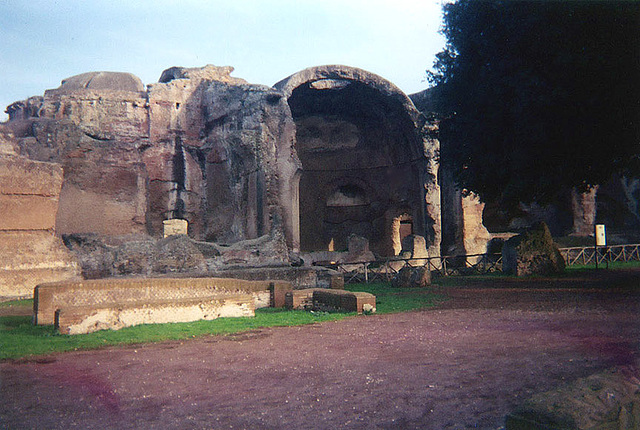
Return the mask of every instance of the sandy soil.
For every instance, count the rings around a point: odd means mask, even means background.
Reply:
[[[337,322],[301,327],[264,329],[233,336],[200,338],[188,341],[60,354],[35,359],[0,363],[0,428],[222,429],[379,428],[461,429],[466,428],[496,429],[502,427],[505,415],[529,396],[615,365],[637,374],[640,361],[640,271],[608,272],[558,281],[540,279],[474,282],[462,288],[441,289],[452,299],[436,310],[377,316],[363,316]]]

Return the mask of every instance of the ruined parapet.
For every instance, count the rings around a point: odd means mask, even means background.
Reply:
[[[27,297],[32,296],[34,287],[39,283],[73,278],[79,275],[78,265],[59,239],[54,236],[54,231],[58,201],[62,180],[62,169],[60,165],[34,161],[16,155],[0,154],[0,299]],[[10,147],[9,137],[0,132],[0,147]]]
[[[9,121],[15,121],[26,120],[38,116],[43,100],[43,96],[34,96],[24,100],[15,102],[8,106],[5,111],[9,116]]]
[[[90,137],[99,140],[107,140],[134,141],[142,137],[148,137],[148,121],[145,89],[141,79],[129,73],[113,72],[90,72],[70,77],[62,81],[60,87],[46,91],[43,100],[38,116],[44,118],[58,119],[67,119],[74,123],[79,129]]]
[[[10,120],[6,126],[15,131],[19,153],[33,160],[60,163],[64,170],[64,179],[60,193],[56,230],[58,234],[88,232],[117,235],[142,232],[146,230],[145,221],[147,204],[146,187],[146,174],[139,152],[148,135],[145,88],[139,78],[127,73],[103,72],[91,72],[69,78],[63,81],[59,88],[46,91],[40,102],[38,110],[22,120]],[[33,97],[22,103],[29,104]]]

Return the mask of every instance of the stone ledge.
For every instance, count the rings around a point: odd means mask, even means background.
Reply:
[[[52,163],[31,160],[25,157],[15,156],[0,158],[0,194],[9,195],[36,195],[46,197],[56,197],[59,195],[63,179],[63,169],[61,165]]]
[[[363,313],[366,309],[375,313],[376,305],[376,299],[374,295],[364,292],[351,292],[343,290],[329,289],[306,289],[302,290],[294,290],[286,293],[286,307],[289,309],[317,309],[321,310],[328,309],[333,309],[341,311]]]
[[[212,296],[193,299],[144,301],[124,304],[116,303],[103,303],[99,307],[85,306],[71,306],[58,309],[55,313],[55,327],[61,334],[84,334],[106,329],[115,330],[136,325],[187,322],[202,320],[211,320],[223,317],[244,317],[255,316],[255,307],[253,298],[250,294],[238,293],[219,293]]]
[[[184,299],[197,299],[209,297],[222,293],[245,293],[251,295],[255,308],[283,305],[285,293],[291,289],[291,284],[283,281],[249,281],[236,279],[214,278],[132,278],[107,279],[58,282],[38,285],[34,291],[34,323],[39,325],[54,324],[56,310],[72,306],[89,307],[98,308],[108,303],[117,303],[124,306],[130,303],[151,303],[159,300],[178,301]]]
[[[58,203],[57,197],[50,197],[34,195],[0,195],[0,230],[53,230],[55,226]]]
[[[637,374],[637,370],[629,368],[614,368],[588,377],[579,379],[556,390],[538,394],[529,399],[514,412],[505,417],[505,430],[581,429],[640,429],[640,381]]]

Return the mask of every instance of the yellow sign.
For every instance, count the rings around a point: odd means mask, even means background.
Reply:
[[[606,240],[605,225],[603,224],[597,224],[595,227],[596,246],[606,246]]]
[[[165,238],[169,236],[182,234],[186,235],[188,230],[188,221],[181,219],[171,219],[163,221],[163,237]]]

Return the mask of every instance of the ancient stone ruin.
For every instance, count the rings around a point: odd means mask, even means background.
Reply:
[[[399,254],[403,237],[413,233],[425,237],[429,255],[440,254],[441,222],[437,158],[438,142],[432,135],[437,126],[425,118],[402,91],[383,78],[360,69],[343,66],[324,66],[305,69],[270,87],[252,84],[231,76],[232,68],[209,66],[198,68],[171,68],[164,71],[157,83],[144,86],[140,79],[128,73],[90,72],[63,80],[60,87],[8,106],[9,121],[0,125],[5,146],[30,163],[48,163],[63,172],[58,184],[56,216],[42,229],[64,241],[80,257],[84,277],[151,275],[162,246],[165,220],[186,219],[189,239],[206,260],[197,267],[202,273],[232,273],[242,268],[263,267],[263,271],[303,264],[299,252],[346,251],[350,235],[365,237],[372,255],[391,256]],[[296,287],[316,287],[331,275],[297,273]],[[4,285],[3,296],[20,296],[34,286],[19,289]],[[26,179],[32,176],[27,167],[16,175]],[[24,214],[39,210],[34,206],[24,206]],[[172,265],[164,272],[181,271]]]
[[[13,297],[32,296],[34,287],[39,283],[61,279],[78,278],[80,273],[78,264],[59,238],[53,235],[60,191],[63,180],[63,171],[60,165],[56,164],[31,160],[17,155],[8,136],[0,136],[0,297]]]

